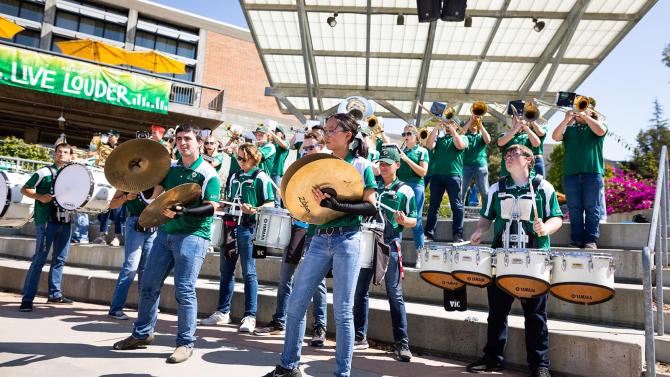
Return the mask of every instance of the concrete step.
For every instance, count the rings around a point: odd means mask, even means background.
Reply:
[[[650,224],[624,223],[605,223],[600,225],[600,238],[598,242],[599,247],[606,249],[634,249],[641,250],[644,245],[646,245]],[[565,221],[558,232],[551,236],[552,247],[563,247],[570,245],[570,224]],[[453,237],[451,220],[441,220],[436,223],[435,236],[435,241],[451,241]],[[474,232],[478,220],[472,219],[465,219],[464,224],[464,238],[468,239],[470,235]],[[482,243],[491,244],[492,234],[492,230],[483,235]],[[406,229],[403,233],[403,240],[412,240],[412,233],[411,229]]]
[[[637,377],[642,375],[644,338],[642,331],[615,327],[580,324],[557,320],[549,320],[550,352],[553,371],[560,375],[579,376]],[[406,306],[411,347],[418,350],[451,355],[470,360],[479,357],[486,340],[486,312],[475,310],[446,313],[441,306],[419,303],[408,302]],[[108,303],[115,285],[117,274],[110,270],[66,267],[63,280],[64,295],[74,299],[91,302]],[[388,304],[385,299],[371,298],[370,304],[368,337],[377,341],[392,342],[392,337]],[[526,362],[523,330],[524,316],[510,315],[509,320],[509,339],[506,349],[506,361],[511,365],[522,367]],[[28,261],[0,258],[0,287],[19,292],[29,265]],[[218,298],[218,280],[198,279],[197,288],[200,315],[205,316],[216,310]],[[270,320],[276,306],[276,291],[273,286],[260,285],[258,296],[258,319],[260,323]],[[161,310],[176,311],[173,280],[168,277],[161,296]],[[243,285],[237,283],[232,305],[234,319],[243,316],[244,304]],[[46,293],[47,266],[42,273],[39,292]],[[136,288],[132,287],[129,296],[128,305],[137,305]],[[332,318],[332,298],[329,293],[329,316]],[[335,331],[332,319],[327,326],[329,333]]]
[[[656,361],[659,362],[670,363],[670,335],[663,336],[656,336],[655,341],[655,349]]]
[[[553,318],[608,325],[622,326],[640,329],[644,328],[642,285],[615,283],[616,294],[614,298],[605,303],[590,306],[573,304],[551,297],[548,302],[548,314]],[[124,257],[123,248],[97,245],[78,245],[71,245],[67,265],[117,270],[122,265]],[[404,297],[409,301],[422,302],[443,305],[443,291],[426,283],[420,277],[418,269],[406,268],[403,284]],[[0,254],[7,256],[28,260],[34,255],[35,240],[30,238],[5,236],[0,238]],[[259,281],[275,285],[279,280],[281,258],[274,257],[256,260],[256,268]],[[220,253],[208,253],[202,267],[200,277],[219,280],[220,272]],[[485,310],[488,306],[486,290],[474,287],[468,287],[468,303],[471,307]],[[373,296],[386,297],[384,285],[376,286],[372,285],[370,291]],[[513,313],[523,313],[520,305],[517,301],[513,307]],[[237,279],[241,281],[241,269],[236,270]],[[665,289],[666,297],[670,297],[670,289]]]

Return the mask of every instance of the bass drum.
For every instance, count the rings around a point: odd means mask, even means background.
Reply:
[[[21,194],[21,189],[31,176],[31,174],[16,172],[0,171],[0,226],[5,227],[20,228],[32,219],[34,211],[34,205],[35,201]]]
[[[88,167],[80,164],[72,163],[62,168],[58,173],[55,180],[53,189],[55,201],[58,206],[65,210],[93,214],[107,211],[114,193],[113,187],[108,182],[102,169]]]

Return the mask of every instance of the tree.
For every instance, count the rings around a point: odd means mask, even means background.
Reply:
[[[562,181],[563,177],[564,163],[565,150],[564,145],[561,143],[555,145],[549,157],[551,162],[551,166],[548,173],[547,180],[554,186],[555,190],[559,192],[563,192]]]
[[[641,176],[647,178],[652,178],[656,176],[658,171],[658,160],[660,156],[661,149],[663,145],[670,145],[670,132],[668,120],[663,117],[663,109],[656,98],[654,101],[654,109],[652,118],[649,120],[650,124],[649,128],[640,131],[636,138],[637,146],[634,151],[632,161],[630,162],[631,168]]]
[[[663,56],[662,60],[666,65],[666,66],[670,67],[670,44],[668,44],[665,48],[663,52]]]

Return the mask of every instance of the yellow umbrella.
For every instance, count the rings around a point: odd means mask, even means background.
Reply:
[[[16,34],[24,30],[24,28],[5,18],[0,16],[0,38],[9,39],[13,38],[15,34]]]
[[[143,51],[127,52],[127,64],[140,68],[159,73],[168,73],[185,74],[185,64],[158,52],[154,50],[149,51]]]
[[[58,47],[60,48],[63,54],[114,65],[126,64],[126,50],[108,44],[103,42],[87,39],[83,39],[81,40],[63,41],[57,42]]]

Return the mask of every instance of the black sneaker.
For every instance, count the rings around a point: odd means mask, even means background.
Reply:
[[[399,361],[405,362],[409,362],[411,360],[412,356],[408,345],[404,343],[399,342],[394,344],[394,354],[395,358]]]
[[[28,301],[22,301],[20,306],[19,309],[20,312],[31,312],[33,309],[33,303]]]
[[[264,327],[256,328],[253,332],[253,334],[258,336],[275,335],[282,335],[285,331],[285,327],[280,323],[273,320]]]
[[[132,350],[140,348],[146,348],[146,346],[152,343],[155,337],[154,337],[153,333],[144,339],[138,339],[132,336],[130,336],[114,344],[113,347],[116,350]]]
[[[302,374],[298,367],[292,370],[287,369],[277,365],[275,369],[269,373],[263,376],[264,377],[302,377]]]
[[[314,330],[312,338],[310,342],[310,346],[315,347],[323,347],[325,342],[326,336],[326,330],[322,327],[316,327]]]
[[[551,377],[551,375],[548,368],[544,367],[540,367],[533,371],[530,375],[530,377]]]
[[[453,242],[454,243],[459,243],[464,242],[464,240],[462,236],[463,235],[458,235],[454,237]]]
[[[582,243],[575,241],[571,241],[569,245],[572,247],[579,248],[584,248],[584,245]]]
[[[503,366],[501,362],[492,361],[486,358],[480,358],[480,359],[466,366],[466,370],[469,372],[474,373],[501,371],[503,370]]]
[[[424,233],[424,241],[428,241],[433,242],[434,240],[434,235],[429,233]]]
[[[47,303],[62,304],[72,304],[73,302],[72,300],[67,298],[63,296],[56,298],[52,298],[50,296],[47,300]]]

